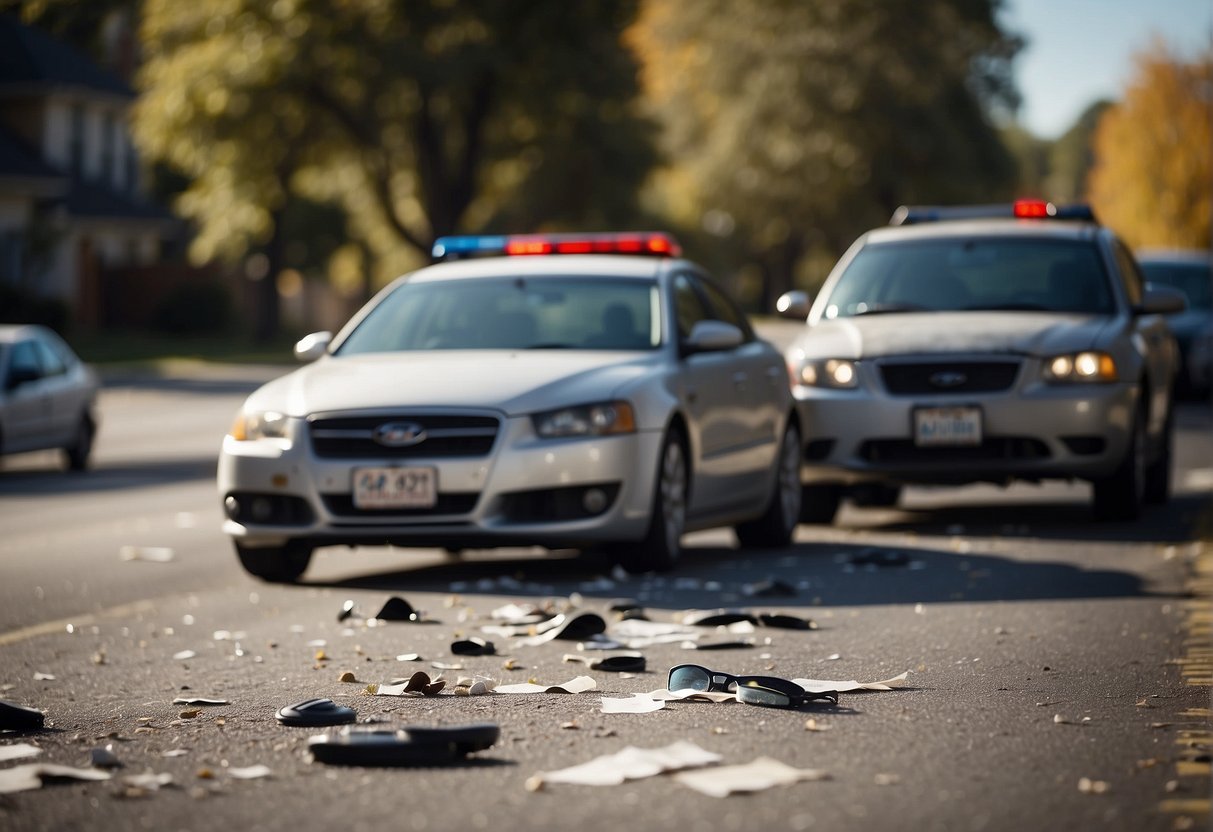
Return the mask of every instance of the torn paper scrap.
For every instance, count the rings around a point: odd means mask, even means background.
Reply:
[[[718,703],[737,700],[735,693],[724,691],[704,691],[689,689],[684,689],[676,691],[671,691],[667,689],[659,689],[643,695],[655,700],[672,701],[702,701]]]
[[[655,699],[644,693],[637,693],[630,697],[622,698],[614,698],[602,697],[601,712],[606,714],[613,713],[648,713],[665,708],[664,700]]]
[[[781,785],[786,785],[804,780],[819,780],[828,779],[828,774],[821,770],[809,769],[796,769],[772,758],[760,757],[747,764],[720,767],[698,771],[682,772],[674,776],[677,781],[708,796],[725,797],[735,792],[754,792]]]
[[[270,768],[264,765],[259,764],[247,767],[234,767],[227,770],[230,776],[237,779],[257,779],[271,776],[272,772]]]
[[[858,691],[888,691],[906,681],[908,675],[908,671],[883,681],[862,683],[857,681],[836,681],[814,680],[799,678],[791,680],[809,692],[818,692],[835,691],[840,693]]]
[[[557,685],[543,685],[531,683],[522,683],[498,686],[495,692],[509,694],[554,693],[580,693],[597,688],[594,679],[588,676],[578,676],[565,683]]]
[[[42,751],[41,747],[26,743],[19,743],[17,744],[0,746],[0,762],[7,762],[13,760],[38,756]]]
[[[41,788],[44,780],[67,779],[94,781],[102,781],[111,779],[110,773],[89,768],[74,768],[62,765],[34,763],[15,767],[10,769],[0,770],[0,795]]]
[[[722,756],[714,752],[707,751],[688,741],[678,741],[662,748],[644,749],[629,746],[613,754],[604,755],[577,766],[537,775],[543,782],[584,785],[618,785],[627,780],[646,778],[668,771],[704,766],[720,761]]]

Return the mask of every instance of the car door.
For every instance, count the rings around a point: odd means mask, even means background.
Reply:
[[[35,341],[29,339],[14,342],[8,351],[9,360],[4,375],[4,434],[2,438],[4,451],[8,453],[45,448],[44,439],[47,432],[45,427],[49,414],[49,402],[43,387],[41,362]]]
[[[676,380],[676,392],[688,417],[694,474],[689,513],[694,516],[742,505],[754,496],[757,478],[753,469],[753,437],[745,391],[749,381],[749,369],[743,353],[745,344],[741,348],[683,355]],[[673,278],[674,306],[680,343],[689,336],[697,322],[716,319],[698,276],[684,271]]]
[[[45,340],[38,338],[34,341],[43,375],[40,383],[46,400],[46,429],[48,446],[59,446],[69,441],[75,430],[83,408],[81,384],[69,373],[69,368],[61,355]]]
[[[1149,430],[1151,436],[1160,435],[1169,413],[1172,377],[1176,370],[1178,359],[1173,337],[1164,315],[1133,315],[1132,320],[1135,340],[1145,347],[1142,351],[1150,383],[1151,397],[1149,408],[1151,419]],[[1142,303],[1144,289],[1144,280],[1133,257],[1120,240],[1113,240],[1113,251],[1126,294],[1131,303],[1135,305]]]

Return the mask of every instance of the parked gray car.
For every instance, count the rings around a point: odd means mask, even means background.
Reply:
[[[81,361],[64,341],[48,328],[30,325],[2,325],[0,329],[0,455],[57,448],[63,449],[69,468],[82,471],[88,464],[97,428],[95,404],[99,383],[93,371]]]
[[[890,226],[865,233],[838,262],[813,303],[800,291],[781,297],[779,307],[784,316],[808,320],[806,328],[786,354],[805,433],[802,521],[830,523],[844,495],[868,504],[894,504],[905,483],[948,484],[1076,479],[1092,482],[1095,514],[1103,519],[1135,519],[1144,503],[1168,499],[1171,462],[1172,390],[1178,366],[1177,348],[1164,316],[1182,310],[1185,300],[1175,289],[1146,284],[1129,249],[1084,206],[1059,209],[1047,203],[1027,202],[1003,206],[898,209]]]
[[[1200,395],[1208,395],[1213,387],[1213,272],[1213,250],[1173,250],[1149,249],[1137,252],[1137,258],[1146,280],[1155,284],[1172,286],[1184,292],[1188,302],[1187,309],[1168,318],[1168,323],[1177,340],[1181,359],[1180,386],[1185,392]]]

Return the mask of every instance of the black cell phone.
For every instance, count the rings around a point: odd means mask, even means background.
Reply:
[[[336,733],[314,736],[309,739],[308,748],[315,760],[329,764],[375,766],[424,766],[445,764],[461,760],[466,754],[490,748],[499,738],[499,728],[496,724],[485,723],[460,726],[438,727],[409,726],[401,729],[389,729],[370,727],[348,727]]]

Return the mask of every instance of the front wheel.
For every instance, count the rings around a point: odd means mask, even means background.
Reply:
[[[94,442],[95,428],[91,419],[86,415],[82,415],[77,425],[72,443],[64,449],[69,468],[74,471],[87,470]]]
[[[1093,481],[1093,508],[1096,519],[1106,521],[1133,521],[1139,517],[1145,493],[1146,464],[1145,460],[1147,439],[1145,431],[1145,413],[1138,411],[1132,427],[1129,445],[1121,462],[1115,471],[1107,477]]]
[[[785,546],[792,540],[800,517],[802,496],[800,480],[800,435],[795,423],[789,423],[779,449],[773,493],[764,514],[756,519],[736,526],[734,530],[740,544],[744,547],[771,548]]]
[[[247,547],[238,543],[234,544],[237,555],[244,569],[253,576],[270,583],[293,583],[305,572],[310,562],[313,550],[311,546],[295,541],[288,541],[284,546],[257,548]]]
[[[620,546],[619,562],[628,573],[639,574],[652,571],[663,572],[673,568],[681,555],[681,539],[685,528],[690,478],[684,439],[680,431],[672,428],[665,437],[660,455],[649,526],[645,537],[638,544]]]

